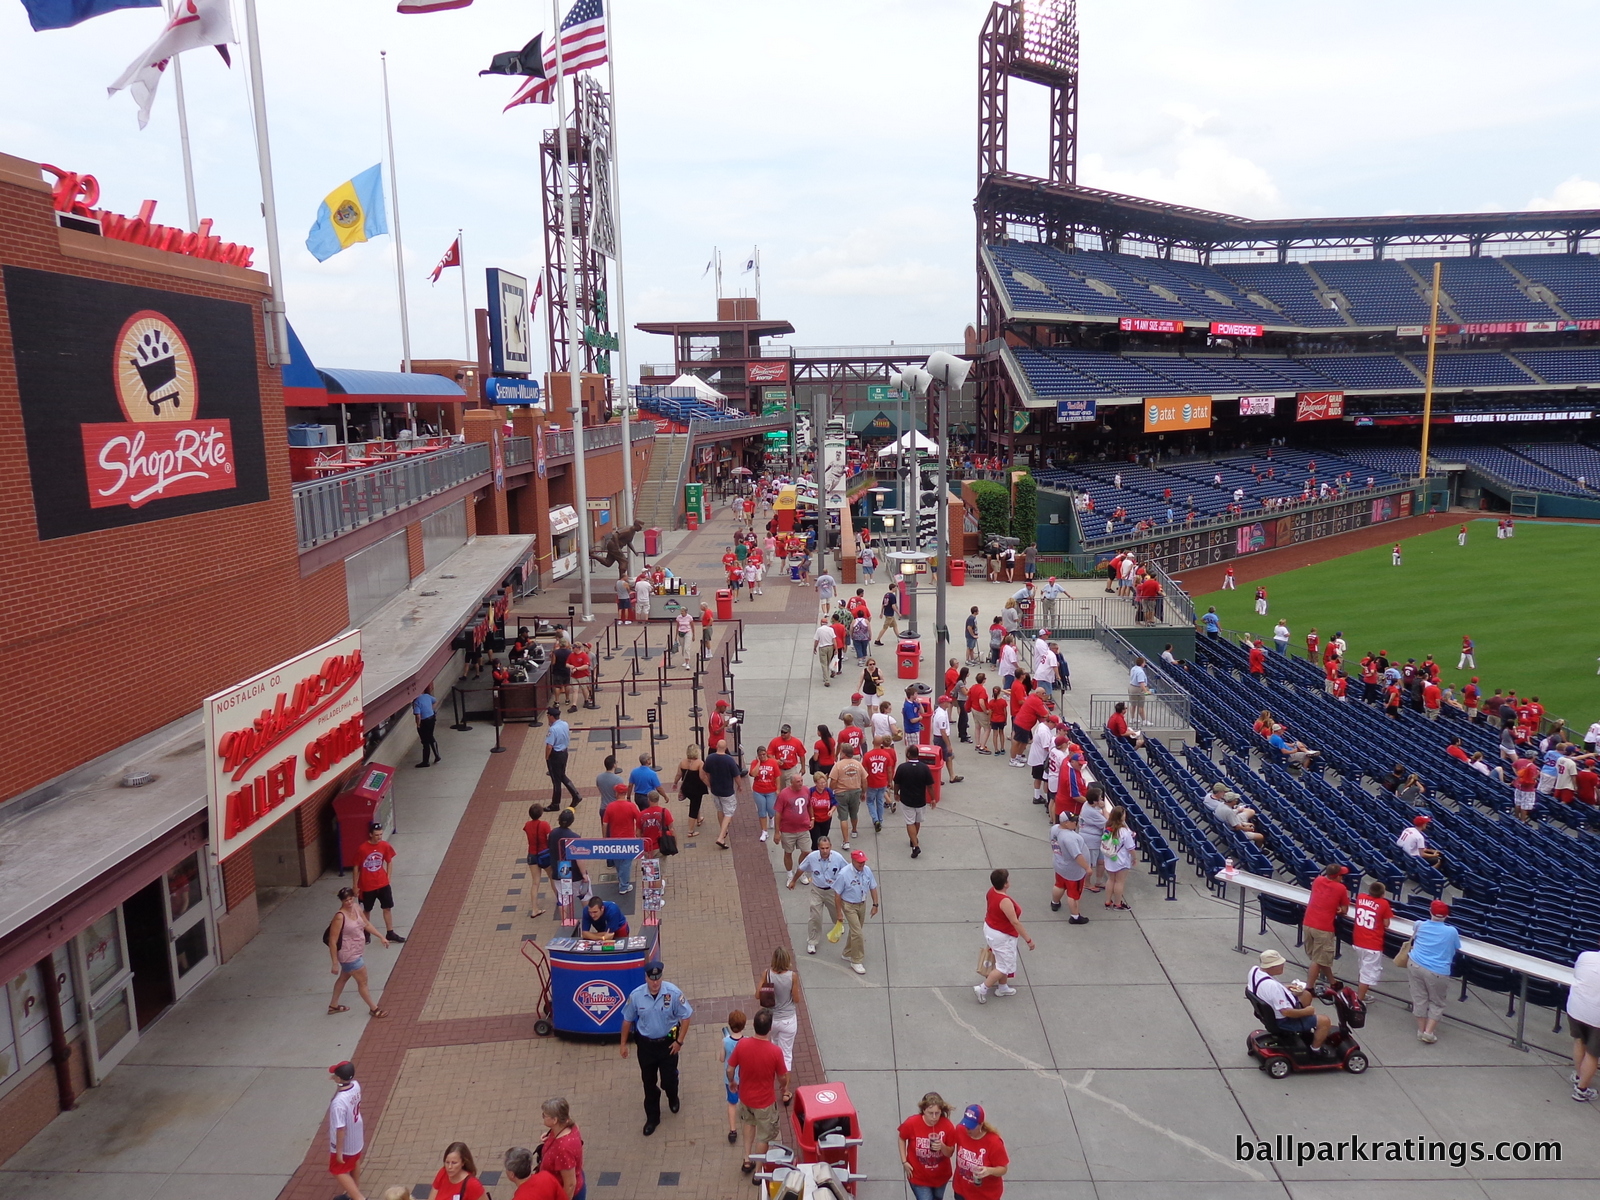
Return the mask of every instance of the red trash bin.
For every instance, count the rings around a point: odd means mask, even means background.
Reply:
[[[716,593],[716,609],[717,619],[725,621],[733,619],[733,593],[731,589],[718,589]]]
[[[966,575],[967,565],[963,557],[951,556],[949,563],[949,573],[948,578],[950,586],[964,586]]]
[[[649,556],[657,556],[660,552],[660,543],[661,531],[658,527],[644,530],[644,555]]]
[[[690,531],[697,531],[699,527],[699,514],[691,509],[687,514],[687,529]]]
[[[913,634],[903,634],[897,644],[898,679],[916,680],[920,673],[920,662],[922,650],[919,638]]]
[[[844,1085],[840,1083],[817,1084],[795,1088],[791,1116],[798,1162],[826,1163],[849,1172],[852,1177],[845,1185],[852,1194],[856,1192],[855,1174],[861,1137],[858,1115]]]
[[[915,702],[919,712],[919,723],[921,728],[917,741],[925,750],[932,745],[931,721],[933,708],[933,696],[918,696]]]
[[[942,771],[944,766],[942,747],[929,744],[919,746],[919,757],[928,766],[933,778],[933,784],[928,796],[929,806],[937,806],[942,798]]]

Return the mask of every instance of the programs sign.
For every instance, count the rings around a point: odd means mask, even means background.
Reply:
[[[350,766],[360,761],[364,743],[361,634],[358,628],[205,700],[205,743],[208,765],[211,844],[219,862],[247,845],[260,833]]]

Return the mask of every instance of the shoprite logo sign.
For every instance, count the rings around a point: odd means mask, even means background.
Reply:
[[[115,390],[126,422],[82,425],[81,431],[91,508],[124,505],[136,508],[155,498],[235,488],[230,425],[227,420],[197,421],[199,398],[192,353],[176,323],[158,311],[142,310],[128,317],[117,339],[111,366]]]
[[[267,500],[268,494],[262,426],[258,323],[249,304],[8,266],[3,275],[37,527],[43,540]]]

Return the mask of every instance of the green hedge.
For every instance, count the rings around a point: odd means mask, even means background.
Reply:
[[[979,480],[969,484],[977,501],[980,532],[986,538],[990,536],[1007,536],[1010,525],[1010,492],[1004,485],[993,481]]]
[[[1037,540],[1037,484],[1031,474],[1023,474],[1014,483],[1015,497],[1010,526],[1010,535],[1017,538],[1022,548],[1035,544]]]

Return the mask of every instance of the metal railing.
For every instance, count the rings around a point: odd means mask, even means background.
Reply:
[[[437,452],[294,486],[298,541],[301,552],[484,474],[490,471],[490,451],[487,443],[466,443]]]
[[[504,461],[506,466],[520,466],[528,464],[534,460],[532,438],[515,436],[504,439],[503,444]]]
[[[1076,597],[1050,598],[1035,597],[1031,630],[1043,629],[1069,631],[1084,631],[1088,637],[1097,625],[1126,626],[1134,623],[1135,609],[1131,601],[1115,595],[1091,595]],[[1155,620],[1147,623],[1150,627],[1165,628],[1189,627],[1193,620],[1181,617],[1168,606],[1158,606]]]
[[[967,354],[964,343],[942,343],[937,344],[898,344],[842,346],[805,346],[792,348],[795,357],[806,359],[846,359],[889,358],[906,359],[925,358],[938,351],[958,356]]]
[[[612,447],[621,445],[621,423],[617,422],[598,426],[586,427],[584,433],[584,446],[587,451]],[[571,430],[551,429],[546,432],[546,452],[551,457],[571,457],[574,452],[574,440]],[[631,440],[635,442],[657,436],[659,424],[652,420],[630,421]]]
[[[1152,561],[1145,566],[1161,585],[1162,593],[1158,608],[1158,623],[1193,626],[1196,616],[1193,601],[1189,593],[1179,586],[1157,562]]]
[[[1128,705],[1125,714],[1131,729],[1170,731],[1192,729],[1189,696],[1183,693],[1153,692],[1140,697],[1123,694],[1090,694],[1090,722],[1095,729],[1103,729],[1119,702]]]

